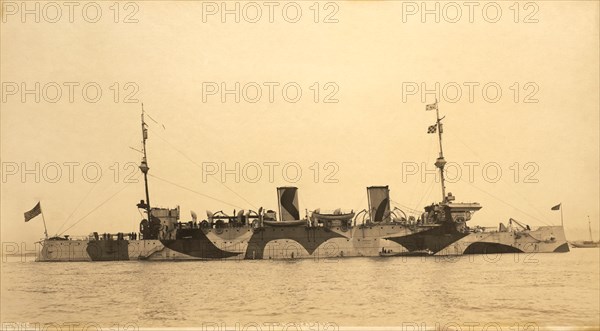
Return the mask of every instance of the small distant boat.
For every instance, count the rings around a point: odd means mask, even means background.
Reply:
[[[596,248],[600,247],[600,242],[596,241],[597,242],[589,241],[581,241],[579,242],[573,242],[571,243],[573,247],[580,248]]]
[[[406,251],[400,252],[395,252],[391,250],[385,251],[380,252],[379,255],[381,257],[385,257],[406,256],[427,256],[432,255],[435,253],[428,249],[423,249],[425,250]]]
[[[589,219],[589,215],[588,217],[589,230],[590,240],[588,241],[583,241],[571,242],[571,246],[578,248],[596,248],[600,247],[600,242],[598,241],[593,241],[592,234],[591,226],[591,222]]]

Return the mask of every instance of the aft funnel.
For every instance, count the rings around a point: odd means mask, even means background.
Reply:
[[[389,196],[389,190],[388,186],[372,186],[367,188],[368,197],[369,203],[369,210],[370,218],[372,222],[387,222],[391,221],[390,203]]]
[[[297,187],[277,187],[278,197],[278,201],[280,216],[280,221],[292,221],[300,219],[299,208],[298,200]]]

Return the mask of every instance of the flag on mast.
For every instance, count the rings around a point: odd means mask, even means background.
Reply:
[[[27,222],[39,215],[41,214],[41,209],[40,202],[38,202],[34,208],[24,213],[25,222]]]
[[[551,210],[560,210],[561,208],[561,203],[560,203],[557,205],[552,207]]]
[[[437,127],[437,125],[432,125],[428,127],[428,129],[427,133],[429,134],[436,133]]]
[[[432,104],[430,104],[426,105],[426,111],[434,110],[437,109],[437,100],[436,103]]]

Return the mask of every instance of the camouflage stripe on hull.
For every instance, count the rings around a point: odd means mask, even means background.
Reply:
[[[520,249],[515,247],[503,244],[497,243],[481,242],[477,242],[468,246],[466,250],[462,254],[495,254],[516,253],[523,253]]]
[[[451,224],[447,224],[445,225],[439,226],[423,231],[414,233],[406,236],[385,238],[400,244],[410,252],[426,250],[433,252],[435,254],[453,243],[468,235],[468,233],[463,233],[456,230],[456,227]]]
[[[45,240],[38,257],[38,261],[112,261],[135,260],[208,260],[277,259],[301,258],[314,259],[365,256],[378,256],[382,249],[395,252],[408,254],[428,249],[436,255],[489,254],[520,252],[567,252],[568,247],[562,227],[543,227],[526,233],[498,232],[462,233],[441,227],[417,231],[399,225],[381,224],[377,225],[345,228],[277,227],[267,227],[256,230],[246,227],[219,229],[193,229],[178,232],[177,238],[172,240]]]
[[[314,254],[315,250],[324,243],[334,238],[345,238],[345,237],[333,231],[322,228],[299,227],[287,229],[286,228],[264,228],[257,231],[252,237],[248,244],[245,257],[247,259],[263,259],[266,245],[270,243],[282,241],[282,249],[286,251],[299,250],[295,248],[295,242],[300,245],[310,255]],[[296,256],[302,255],[297,251]],[[294,244],[288,244],[293,241]]]

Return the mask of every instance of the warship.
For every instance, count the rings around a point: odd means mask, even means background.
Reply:
[[[409,216],[399,208],[391,208],[389,186],[372,186],[367,188],[368,208],[358,212],[337,210],[327,212],[317,209],[301,217],[297,187],[277,187],[278,212],[264,209],[235,211],[231,214],[207,211],[202,221],[192,212],[190,221],[180,221],[180,208],[162,208],[151,205],[148,184],[149,169],[146,151],[148,132],[143,105],[141,114],[142,150],[143,155],[139,168],[144,177],[145,199],[137,203],[143,218],[139,224],[139,232],[121,233],[92,233],[84,237],[56,236],[42,239],[37,261],[112,261],[135,260],[160,261],[199,260],[292,259],[319,259],[351,257],[440,256],[471,254],[529,253],[540,252],[569,252],[569,247],[562,226],[541,226],[534,229],[514,219],[493,228],[467,225],[474,213],[483,207],[477,202],[456,202],[456,196],[446,192],[444,173],[445,162],[442,146],[443,128],[437,103],[426,107],[436,112],[436,123],[428,128],[429,133],[437,133],[439,144],[439,155],[435,163],[441,176],[441,201],[427,206],[419,217]],[[40,213],[39,203],[34,210],[25,213],[26,221]]]

